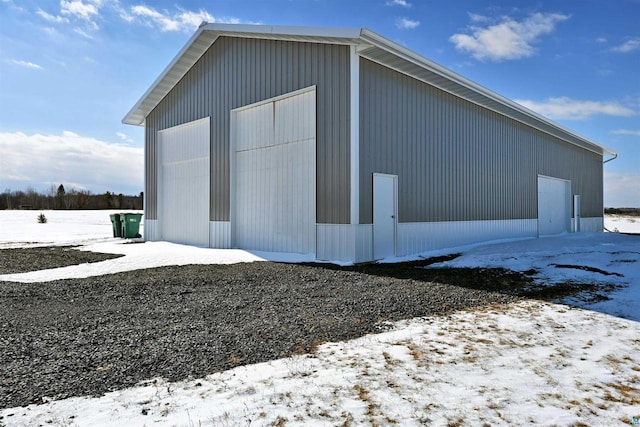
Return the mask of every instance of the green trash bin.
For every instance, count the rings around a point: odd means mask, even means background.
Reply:
[[[120,218],[120,214],[110,214],[110,217],[112,225],[113,237],[121,237],[122,227]]]
[[[130,238],[141,237],[139,233],[139,229],[141,221],[142,214],[134,213],[120,213],[121,228],[122,230],[121,237],[126,238]]]

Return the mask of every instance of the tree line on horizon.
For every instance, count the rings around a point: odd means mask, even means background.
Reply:
[[[87,190],[78,190],[74,188],[67,191],[62,183],[58,186],[52,185],[46,192],[39,192],[29,187],[26,191],[6,189],[0,195],[0,210],[15,209],[28,209],[67,210],[76,209],[81,210],[120,209],[143,210],[143,192],[136,196],[113,193],[109,191],[101,194],[94,194]]]

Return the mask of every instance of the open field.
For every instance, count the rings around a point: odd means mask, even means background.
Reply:
[[[640,234],[640,216],[622,215],[605,215],[605,228],[610,231],[614,232],[618,231],[624,233],[631,233]]]
[[[106,212],[85,213],[83,222],[73,220],[73,213],[52,215],[48,224],[39,224],[30,216],[11,213],[11,226],[0,227],[0,253],[0,320],[4,352],[0,370],[0,425],[296,425],[444,425],[489,424],[630,425],[640,412],[640,237],[609,233],[594,233],[481,245],[419,256],[413,262],[346,267],[319,264],[301,265],[259,262],[266,259],[286,259],[284,255],[193,248],[160,242],[136,244],[113,238]],[[57,224],[76,224],[75,236],[45,228]],[[17,407],[9,402],[42,404]],[[81,244],[81,251],[58,245],[74,245]],[[0,211],[0,224],[9,224]]]

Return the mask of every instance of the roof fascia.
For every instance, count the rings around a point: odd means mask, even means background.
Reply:
[[[289,26],[277,26],[242,24],[229,24],[209,23],[203,25],[201,29],[223,33],[227,33],[231,34],[236,33],[255,34],[256,37],[267,35],[300,36],[305,37],[354,39],[355,40],[359,38],[361,34],[361,28],[336,28]]]

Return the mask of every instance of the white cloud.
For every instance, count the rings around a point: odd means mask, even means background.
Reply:
[[[390,0],[386,2],[386,5],[391,6],[400,6],[404,7],[409,8],[413,5],[405,0]]]
[[[39,134],[27,135],[21,132],[5,133],[0,132],[0,153],[0,182],[4,188],[28,185],[43,188],[54,182],[71,182],[88,189],[108,189],[115,191],[126,188],[141,188],[143,172],[143,149],[133,147],[120,143],[111,143],[79,135],[70,131],[65,131],[60,135],[43,135]]]
[[[137,6],[133,6],[131,9],[133,15],[144,18],[148,18],[152,21],[159,25],[162,31],[177,31],[179,28],[179,24],[175,21],[164,15],[158,12],[154,9],[143,5],[139,5]]]
[[[90,40],[94,38],[94,37],[86,32],[80,28],[74,28],[74,32]]]
[[[189,11],[183,11],[176,16],[179,22],[188,29],[196,28],[204,21],[208,22],[212,22],[216,19],[207,12],[203,10],[197,12]],[[240,20],[235,20],[237,21],[233,23],[238,23]]]
[[[15,65],[28,68],[37,69],[42,69],[42,67],[38,64],[27,61],[11,59],[9,62]]]
[[[596,40],[597,43],[606,43],[608,40],[606,38],[602,37],[598,37]]]
[[[80,0],[75,0],[69,1],[61,0],[60,4],[61,8],[61,13],[64,15],[72,15],[85,20],[90,21],[93,17],[98,15],[98,10],[101,5],[101,2],[95,2],[85,3]]]
[[[479,23],[487,23],[492,22],[492,18],[483,15],[472,13],[468,13],[469,17],[472,22]]]
[[[579,100],[574,100],[567,97],[558,97],[556,98],[550,98],[542,102],[527,100],[515,100],[520,104],[540,114],[554,119],[577,120],[583,120],[595,115],[604,115],[626,117],[634,116],[637,112],[616,102],[587,101]]]
[[[58,34],[58,32],[55,28],[51,27],[45,27],[41,29],[43,31],[49,35],[52,36],[54,36]]]
[[[0,0],[3,3],[12,9],[18,12],[24,12],[26,11],[25,8],[16,5],[13,0]]]
[[[162,13],[146,5],[138,5],[131,8],[132,15],[140,18],[149,25],[156,24],[162,32],[181,31],[192,31],[200,25],[203,21],[212,22],[221,22],[204,10],[199,10],[198,12],[183,10],[171,15],[168,12]],[[232,18],[229,22],[236,23],[240,21]]]
[[[77,26],[72,30],[81,36],[90,39],[94,39],[90,32],[95,32],[100,28],[95,19],[100,17],[100,9],[103,7],[102,0],[70,0],[72,1],[60,0],[60,15],[53,15],[39,8],[36,13],[46,21],[56,24],[67,24],[73,21],[76,23],[81,23],[82,28]],[[52,33],[51,29],[44,30]]]
[[[616,129],[618,130],[615,130],[611,132],[614,134],[621,135],[640,136],[640,130]]]
[[[135,18],[132,14],[128,13],[124,8],[120,6],[120,4],[118,0],[114,0],[112,4],[112,6],[119,15],[123,20],[129,23],[134,22]]]
[[[120,17],[124,20],[129,23],[133,22],[135,19],[135,17],[134,16],[127,13],[126,11],[122,10],[120,13]]]
[[[457,50],[471,53],[477,60],[490,60],[497,61],[523,58],[532,56],[535,52],[533,44],[543,35],[554,31],[556,24],[570,18],[568,15],[553,13],[548,14],[536,13],[521,21],[508,17],[503,17],[499,23],[482,26],[470,25],[471,35],[459,33],[450,37],[450,41],[455,44]],[[470,14],[472,22],[478,23],[485,22],[485,16]]]
[[[635,38],[628,40],[619,46],[613,48],[612,50],[616,52],[623,53],[628,53],[640,49],[640,38]]]
[[[39,9],[35,12],[44,19],[49,22],[56,23],[68,23],[69,19],[65,17],[50,14],[41,9]]]
[[[396,22],[396,26],[400,29],[413,29],[417,28],[420,24],[420,21],[414,20],[408,19],[410,18],[402,17],[404,18],[399,18]]]
[[[127,143],[132,143],[134,142],[132,138],[131,138],[126,134],[122,132],[116,132],[115,135],[123,141]]]
[[[605,207],[640,207],[640,173],[626,172],[619,173],[604,170],[604,203]]]

